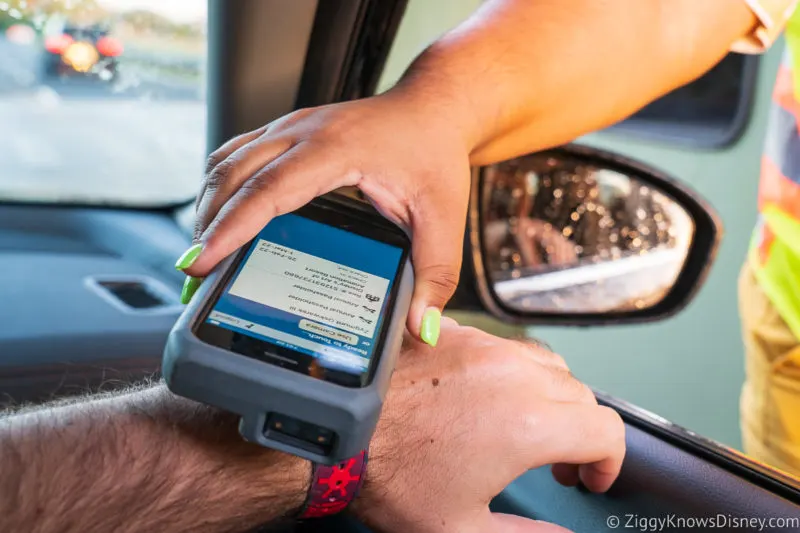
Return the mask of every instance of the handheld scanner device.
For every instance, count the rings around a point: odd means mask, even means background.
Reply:
[[[413,286],[409,241],[405,233],[364,203],[330,194],[292,213],[276,217],[251,242],[227,259],[207,278],[170,333],[163,357],[162,373],[169,388],[176,394],[241,415],[239,431],[246,440],[325,464],[333,464],[366,450],[376,425],[401,343]]]

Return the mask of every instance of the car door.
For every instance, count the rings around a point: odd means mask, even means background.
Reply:
[[[182,277],[171,266],[190,241],[194,192],[202,175],[203,155],[232,135],[257,127],[296,108],[369,95],[391,83],[412,56],[444,29],[467,15],[479,2],[342,0],[328,2],[267,0],[215,0],[190,8],[147,2],[146,17],[117,18],[129,25],[119,29],[123,37],[137,36],[137,24],[154,25],[198,38],[166,53],[152,53],[165,43],[146,40],[125,48],[118,60],[119,74],[112,80],[69,74],[54,80],[40,80],[31,66],[42,57],[43,40],[16,41],[25,31],[6,29],[20,24],[36,5],[3,9],[4,52],[0,58],[0,110],[14,119],[0,127],[2,158],[0,221],[0,391],[9,403],[45,400],[101,387],[109,389],[156,374],[166,333],[182,309],[176,301]],[[494,501],[496,509],[556,522],[579,532],[619,529],[633,517],[649,519],[669,514],[688,518],[720,514],[734,518],[797,518],[800,489],[795,481],[720,448],[614,398],[600,396],[626,418],[629,451],[621,479],[608,495],[598,496],[557,486],[544,468],[521,477]],[[361,526],[343,519],[303,527],[313,530],[358,530]],[[547,330],[544,336],[569,358],[568,335]],[[475,293],[475,276],[465,275],[460,292]],[[197,40],[207,43],[208,54],[196,50]],[[104,17],[104,12],[79,13],[83,17]],[[729,523],[717,529],[734,531]],[[603,335],[599,329],[584,335]]]

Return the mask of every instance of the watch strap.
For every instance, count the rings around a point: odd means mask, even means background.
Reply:
[[[332,465],[314,464],[311,483],[306,501],[299,515],[299,519],[319,518],[334,515],[344,510],[357,496],[365,478],[368,456],[368,452],[364,450],[354,457]]]

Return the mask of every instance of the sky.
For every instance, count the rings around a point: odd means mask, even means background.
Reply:
[[[109,9],[116,11],[125,11],[139,9],[144,9],[154,12],[178,22],[194,22],[206,18],[207,6],[207,0],[98,0],[99,4]]]

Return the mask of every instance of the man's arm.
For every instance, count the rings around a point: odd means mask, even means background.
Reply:
[[[44,533],[173,531],[214,532],[243,531],[295,513],[304,502],[311,472],[310,462],[243,442],[237,433],[237,417],[176,397],[161,385],[146,389],[41,408],[0,419],[0,494],[0,530]]]
[[[753,30],[758,20],[744,0],[652,0],[636,1],[600,0],[496,0],[485,3],[468,21],[432,45],[411,67],[398,87],[401,94],[434,113],[448,113],[451,124],[460,128],[474,165],[482,165],[570,141],[583,134],[613,124],[662,95],[700,76],[725,56],[733,43]]]
[[[441,341],[435,350],[407,338],[408,345],[399,359],[372,443],[366,480],[351,510],[374,531],[428,533],[513,533],[564,533],[564,529],[491,512],[487,503],[522,472],[547,464],[556,464],[553,474],[562,484],[575,485],[580,479],[589,490],[606,491],[619,473],[625,449],[623,422],[613,410],[598,405],[591,391],[573,377],[561,357],[527,343],[494,337],[476,329],[460,327],[448,318],[443,320]],[[235,417],[174,396],[161,385],[121,394],[89,398],[0,418],[0,532],[85,533],[160,531],[224,532],[244,531],[294,513],[303,503],[310,480],[310,463],[242,441],[237,432]]]

